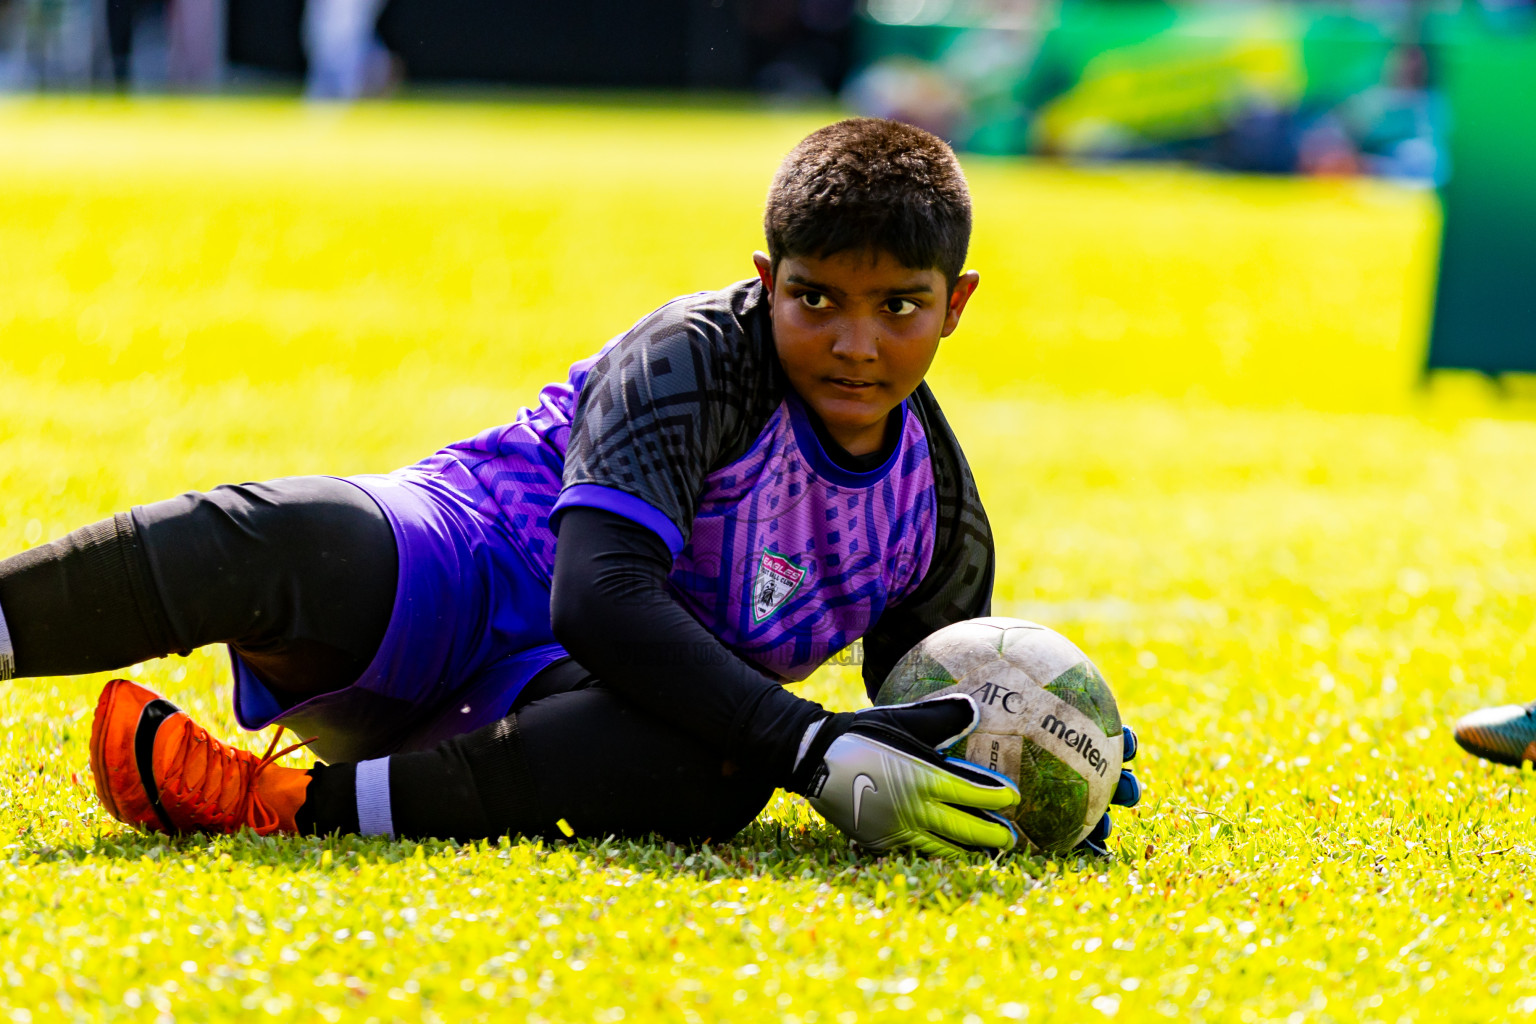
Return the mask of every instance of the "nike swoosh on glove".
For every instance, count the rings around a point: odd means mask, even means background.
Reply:
[[[970,695],[953,694],[913,704],[886,706],[827,716],[811,726],[787,788],[807,797],[813,808],[862,847],[877,851],[905,848],[927,855],[958,856],[968,852],[1013,849],[1022,839],[1015,826],[997,812],[1016,806],[1021,796],[1014,782],[962,759],[944,757],[937,752],[969,734],[979,723],[979,711]]]
[[[1112,806],[1135,807],[1142,797],[1142,786],[1130,767],[1123,767],[1110,802]],[[1107,810],[1091,833],[1076,847],[1076,852],[1088,852],[1104,858],[1112,857],[1105,843],[1112,832],[1112,823]],[[1137,736],[1129,726],[1123,726],[1123,763],[1128,763],[1135,758],[1138,746]]]

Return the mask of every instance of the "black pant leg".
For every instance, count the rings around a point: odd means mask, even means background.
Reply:
[[[293,477],[264,482],[222,486],[135,508],[132,513],[175,639],[185,649],[220,642],[229,643],[278,696],[297,699],[347,686],[368,666],[388,628],[396,591],[399,555],[391,526],[374,501],[356,485],[330,477]]]
[[[676,841],[727,840],[749,824],[766,805],[775,787],[761,774],[743,771],[676,727],[629,705],[604,686],[596,686],[534,702],[516,713],[533,785],[543,815],[550,820],[565,819],[578,835],[598,837],[607,835],[638,836],[653,832]]]
[[[599,837],[608,835],[635,836],[653,832],[676,841],[724,840],[738,833],[763,810],[776,787],[761,773],[749,772],[719,756],[674,725],[633,706],[572,659],[564,659],[539,672],[519,696],[515,709],[520,739],[526,755],[530,783],[543,815],[552,821],[564,818],[578,835]]]
[[[347,685],[366,667],[388,627],[396,586],[398,555],[390,523],[365,491],[333,478],[303,477],[220,488],[146,505],[70,533],[64,538],[0,561],[0,604],[15,650],[17,675],[36,676],[104,671],[212,643],[229,642],[276,692],[297,697]]]
[[[512,834],[557,838],[562,818],[578,836],[596,838],[612,835],[638,837],[654,833],[677,842],[728,840],[759,815],[775,789],[766,777],[721,760],[675,727],[629,705],[568,659],[545,670],[529,685],[534,697],[505,719],[429,750],[391,757],[388,787],[396,835],[470,840]],[[353,765],[317,767],[300,825],[311,832],[357,829],[355,777]]]
[[[61,538],[0,561],[0,605],[15,652],[14,673],[22,677],[77,674],[114,669],[180,650],[154,587],[145,554],[130,515],[123,514],[80,528]]]

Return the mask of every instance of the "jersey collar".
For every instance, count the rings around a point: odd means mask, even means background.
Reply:
[[[876,468],[863,472],[852,471],[837,464],[827,453],[810,419],[811,414],[797,394],[789,390],[785,400],[798,449],[818,476],[840,486],[851,487],[867,487],[879,481],[888,474],[900,456],[908,411],[906,399],[898,407],[899,421],[896,433],[897,442],[886,460]]]

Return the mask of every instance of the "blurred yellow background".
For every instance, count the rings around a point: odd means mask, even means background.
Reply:
[[[10,370],[65,380],[122,380],[146,372],[203,384],[241,377],[270,384],[326,369],[358,381],[408,371],[428,380],[520,383],[523,371],[546,378],[669,296],[750,276],[749,252],[761,246],[760,207],[774,164],[805,131],[838,115],[649,107],[395,105],[333,110],[263,102],[24,100],[0,106],[0,327]],[[1188,170],[1126,167],[1093,170],[975,157],[966,160],[977,203],[971,264],[984,274],[980,301],[939,365],[939,377],[987,390],[1156,395],[1356,408],[1399,404],[1421,361],[1437,225],[1433,194],[1384,182],[1223,178]]]

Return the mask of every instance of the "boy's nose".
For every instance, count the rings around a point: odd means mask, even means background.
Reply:
[[[837,332],[832,349],[833,353],[844,358],[864,360],[872,360],[877,357],[879,349],[879,324],[861,318],[852,320]]]

